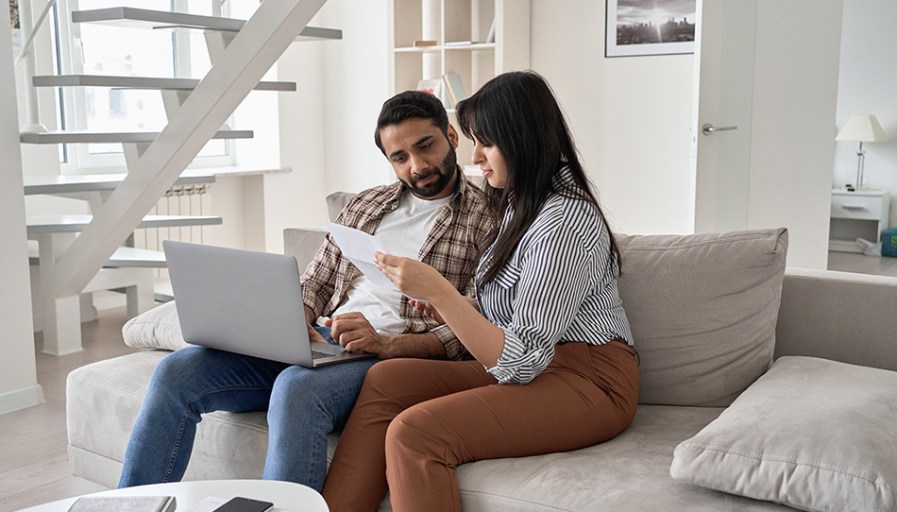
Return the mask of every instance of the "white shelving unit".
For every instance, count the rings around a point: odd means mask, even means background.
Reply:
[[[392,59],[391,90],[395,92],[417,89],[421,80],[441,80],[447,73],[458,73],[467,96],[474,92],[487,81],[502,72],[527,69],[530,65],[530,2],[526,0],[392,0],[391,37]],[[469,167],[472,145],[463,137],[458,151],[459,163]],[[453,105],[446,94],[440,94],[449,112],[451,122],[457,127]],[[434,41],[431,46],[414,46],[417,41]],[[494,23],[494,42],[487,42],[488,35]]]

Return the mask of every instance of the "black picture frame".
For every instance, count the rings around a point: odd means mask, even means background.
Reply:
[[[606,0],[605,58],[689,54],[693,54],[695,50],[696,20],[696,0]]]

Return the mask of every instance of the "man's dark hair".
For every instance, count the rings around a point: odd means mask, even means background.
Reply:
[[[405,91],[394,96],[386,101],[383,105],[379,115],[374,136],[375,143],[384,155],[386,154],[381,142],[380,133],[383,128],[392,125],[401,123],[409,119],[416,118],[429,119],[447,136],[449,120],[446,111],[441,101],[432,94],[419,91]]]

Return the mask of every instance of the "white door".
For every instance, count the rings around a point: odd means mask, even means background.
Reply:
[[[694,196],[694,230],[700,232],[784,226],[789,229],[788,265],[825,269],[827,250],[842,9],[842,0],[698,0],[698,27],[696,57],[696,110],[692,121]]]

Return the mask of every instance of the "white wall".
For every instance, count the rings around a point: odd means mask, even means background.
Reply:
[[[604,58],[605,3],[592,0],[532,0],[531,68],[545,76],[553,88],[566,113],[587,169],[600,194],[600,200],[614,230],[629,233],[683,233],[692,231],[689,204],[690,127],[692,107],[693,55],[681,55],[611,58]]]
[[[357,191],[396,180],[395,175],[387,161],[374,143],[374,129],[382,103],[391,96],[390,83],[389,32],[391,25],[387,3],[382,1],[329,0],[322,11],[322,20],[343,30],[343,42],[324,47],[324,132],[326,167],[328,171],[326,185],[327,191],[348,190]]]
[[[889,190],[891,198],[890,221],[889,226],[897,226],[897,60],[893,56],[897,41],[897,32],[893,29],[897,20],[897,3],[892,0],[844,0],[840,72],[837,105],[837,129],[842,128],[851,116],[858,114],[875,114],[889,138],[888,142],[864,144],[865,154],[865,182],[872,188]],[[835,161],[832,178],[834,186],[841,187],[855,181],[857,162],[856,150],[859,143],[840,141],[835,143]]]
[[[280,95],[281,165],[294,169],[290,176],[277,177],[281,206],[291,212],[291,221],[274,229],[292,226],[320,226],[327,220],[323,196],[338,190],[357,191],[395,179],[387,162],[373,143],[373,131],[381,104],[389,95],[388,7],[385,2],[359,2],[352,0],[329,0],[314,21],[313,25],[340,29],[344,32],[342,41],[296,44],[278,61],[280,79],[297,81],[299,89],[297,93]]]
[[[18,142],[19,132],[16,100],[11,94],[0,95],[0,154],[4,155],[3,164],[0,168],[0,202],[3,206],[3,214],[0,219],[0,280],[3,284],[0,293],[0,414],[35,405],[43,401],[41,387],[37,384],[32,325],[29,274],[27,262],[23,185],[21,159]],[[15,89],[12,62],[11,34],[7,23],[0,23],[0,90],[10,91]]]
[[[532,68],[548,78],[566,111],[579,146],[615,231],[634,233],[692,232],[690,161],[694,74],[693,55],[620,58],[604,58],[605,3],[586,0],[532,0]],[[775,154],[763,154],[750,157],[770,165],[751,176],[752,206],[749,227],[789,226],[794,229],[789,261],[812,267],[825,267],[828,217],[826,208],[829,179],[825,172],[778,173]],[[773,13],[757,35],[761,45],[789,44],[787,27],[777,26]],[[756,101],[773,101],[764,91],[779,84],[763,84],[754,92]],[[828,82],[817,89],[790,91],[798,101],[802,93],[829,94]],[[810,154],[817,169],[826,168],[831,155]],[[782,59],[759,63],[768,70],[776,66],[802,66]],[[813,189],[813,195],[790,194],[786,191]],[[776,2],[763,2],[764,9],[776,9]],[[813,62],[814,70],[832,64]],[[814,135],[825,127],[813,126]],[[829,43],[821,34],[817,39]]]
[[[604,3],[587,0],[532,0],[532,68],[547,77],[565,110],[586,165],[615,231],[635,233],[690,232],[689,197],[690,128],[694,58],[690,55],[604,59]],[[308,99],[281,94],[281,164],[293,168],[293,175],[301,174],[310,183],[298,190],[293,184],[284,188],[297,198],[297,225],[318,225],[323,221],[320,194],[340,190],[356,191],[394,179],[388,164],[372,142],[373,128],[381,104],[389,95],[388,3],[384,2],[354,2],[350,0],[329,0],[314,23],[343,29],[345,38],[339,43],[323,43],[321,63],[295,49],[279,60],[280,79],[297,79],[301,88],[306,86],[298,71],[305,66],[323,70],[324,81],[319,97]],[[311,118],[320,114],[321,133]],[[560,52],[568,58],[557,59]]]

